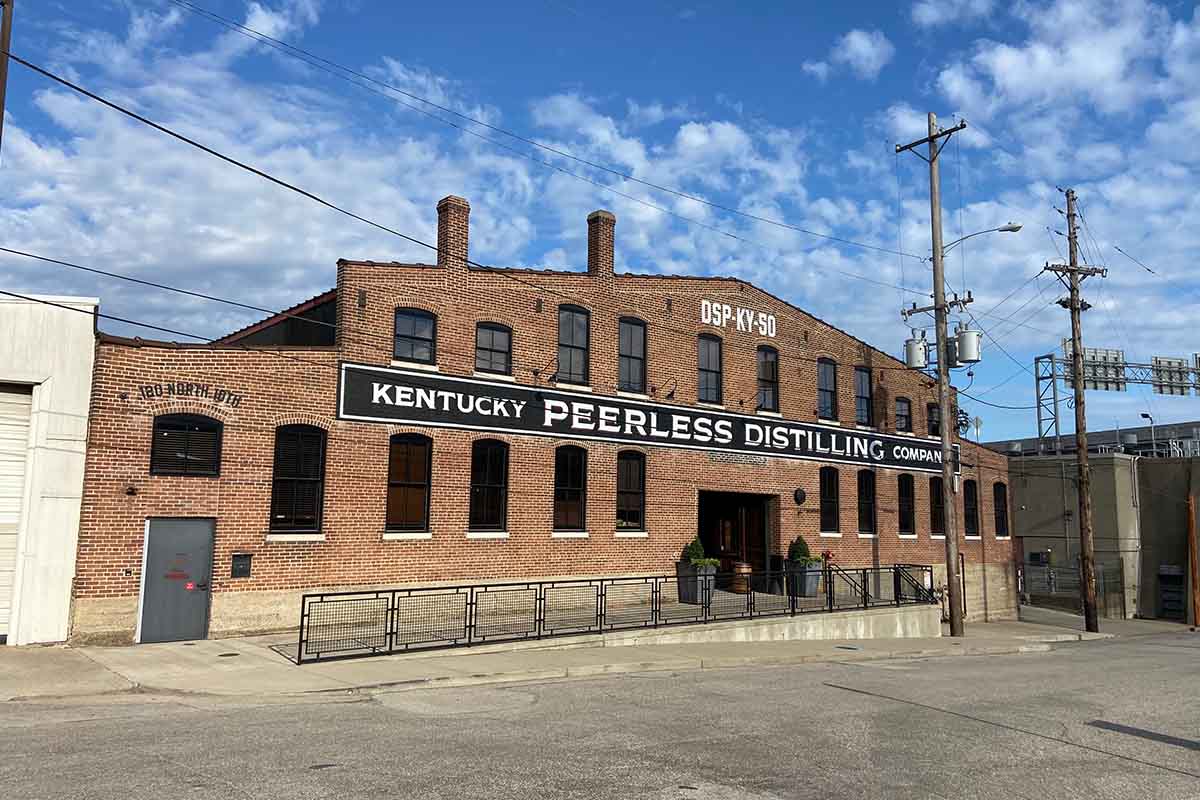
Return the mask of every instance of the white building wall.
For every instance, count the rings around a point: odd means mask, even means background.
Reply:
[[[17,556],[9,645],[66,641],[68,631],[72,580],[74,576],[95,343],[95,317],[99,299],[74,297],[38,297],[89,313],[13,298],[0,298],[0,382],[32,385],[33,389],[23,501],[17,536]]]

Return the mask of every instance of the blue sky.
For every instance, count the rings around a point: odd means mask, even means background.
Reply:
[[[942,154],[946,239],[1017,220],[1022,233],[981,236],[956,249],[946,263],[951,288],[973,290],[975,317],[1006,352],[985,341],[985,361],[954,382],[993,404],[1028,407],[1033,401],[1032,356],[1055,349],[1069,330],[1054,279],[1033,275],[1066,248],[1060,186],[1077,188],[1088,225],[1085,256],[1112,271],[1087,283],[1086,343],[1125,350],[1130,361],[1200,352],[1194,324],[1200,292],[1193,256],[1199,249],[1200,13],[1185,3],[957,0],[883,4],[608,3],[602,8],[569,0],[502,4],[204,0],[196,4],[453,109],[642,179],[809,230],[924,257],[930,248],[925,162],[893,154],[893,143],[923,136],[928,109],[948,125],[959,115],[971,124]],[[928,290],[928,265],[919,260],[840,244],[714,209],[506,140],[508,144],[643,201],[636,202],[533,162],[265,48],[167,0],[83,3],[19,3],[13,51],[174,127],[381,222],[433,242],[436,199],[452,192],[472,200],[472,257],[488,264],[584,267],[587,211],[603,207],[616,212],[618,269],[741,276],[896,354],[907,334],[897,308],[921,298],[878,283]],[[337,257],[430,260],[429,252],[347,220],[145,129],[12,65],[0,176],[0,244],[277,308],[331,287]],[[2,256],[0,285],[26,291],[99,295],[107,312],[211,336],[247,323],[253,314]],[[1132,425],[1147,410],[1161,423],[1200,418],[1200,398],[1157,397],[1148,390],[1088,394],[1091,426]],[[1033,411],[999,409],[963,400],[990,440],[1034,433]],[[1113,250],[1116,244],[1146,263],[1154,275]]]

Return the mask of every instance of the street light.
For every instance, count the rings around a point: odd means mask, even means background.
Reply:
[[[983,234],[995,232],[1005,232],[1014,233],[1022,230],[1022,224],[1010,222],[1006,224],[995,228],[979,231],[960,238],[943,247],[943,255],[959,244],[968,239]]]
[[[1154,419],[1152,415],[1143,411],[1140,416],[1144,419],[1147,419],[1150,423],[1152,439],[1152,443],[1153,453],[1156,458],[1157,452],[1156,433]]]

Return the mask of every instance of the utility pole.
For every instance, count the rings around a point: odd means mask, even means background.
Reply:
[[[949,377],[950,365],[948,341],[948,312],[951,306],[964,307],[972,298],[946,300],[943,263],[944,257],[938,157],[946,142],[939,147],[938,141],[966,128],[965,120],[945,131],[938,128],[936,115],[931,112],[928,116],[928,136],[912,143],[896,146],[896,153],[912,150],[928,162],[930,171],[930,197],[932,240],[933,290],[933,307],[907,309],[903,312],[906,318],[912,314],[934,311],[936,328],[938,403],[940,412],[940,426],[943,505],[945,521],[945,550],[951,636],[958,637],[964,636],[962,585],[959,575],[959,557],[956,518],[956,496],[953,443],[952,438],[958,418],[951,405]],[[928,158],[915,150],[920,144],[928,144]]]
[[[8,67],[11,38],[14,0],[0,0],[0,51],[4,51],[0,55],[0,146],[2,146],[3,127]]]
[[[1085,278],[1096,275],[1106,276],[1106,269],[1094,267],[1081,267],[1078,262],[1078,236],[1076,216],[1076,196],[1073,189],[1066,189],[1069,254],[1069,265],[1047,265],[1044,270],[1053,272],[1069,291],[1068,298],[1058,302],[1070,310],[1072,339],[1072,379],[1074,395],[1076,444],[1078,472],[1078,491],[1081,582],[1080,588],[1086,631],[1098,633],[1092,516],[1086,423],[1081,312],[1090,306],[1080,300],[1080,285]]]

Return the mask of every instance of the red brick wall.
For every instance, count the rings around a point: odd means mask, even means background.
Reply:
[[[647,381],[659,400],[674,386],[676,403],[692,404],[696,397],[696,336],[707,331],[723,338],[725,408],[753,414],[756,394],[756,346],[769,343],[780,352],[780,411],[786,420],[816,421],[816,358],[827,355],[838,362],[839,423],[854,427],[854,366],[872,367],[878,429],[893,431],[895,396],[910,397],[917,436],[925,432],[925,404],[934,400],[932,381],[864,343],[743,282],[734,280],[610,274],[612,239],[605,240],[606,219],[597,219],[589,243],[592,272],[482,271],[450,257],[440,266],[338,263],[339,347],[265,352],[103,341],[98,345],[75,591],[76,599],[137,597],[145,519],[160,516],[215,517],[214,593],[442,580],[666,571],[695,532],[698,491],[717,490],[777,495],[776,550],[802,534],[815,552],[829,548],[843,565],[943,562],[944,543],[929,536],[928,474],[916,474],[916,538],[897,537],[896,471],[878,469],[878,537],[857,535],[856,468],[841,467],[841,537],[818,536],[818,463],[640,447],[647,455],[646,538],[617,538],[615,531],[616,444],[572,441],[588,449],[587,539],[551,539],[554,439],[496,434],[511,445],[507,540],[466,538],[471,442],[484,434],[440,429],[421,430],[434,439],[430,540],[383,540],[388,436],[416,428],[335,420],[336,368],[339,359],[390,364],[394,308],[416,306],[438,314],[437,368],[444,374],[472,375],[475,323],[502,322],[514,330],[514,377],[519,384],[544,384],[556,361],[557,305],[570,301],[591,310],[590,386],[596,395],[616,394],[618,317],[632,314],[648,323]],[[328,430],[323,541],[285,542],[267,540],[274,428],[300,420]],[[155,414],[191,410],[219,418],[225,423],[221,472],[218,478],[150,476],[149,443]],[[1012,543],[994,538],[991,483],[1007,480],[1006,458],[963,442],[964,476],[979,479],[982,538],[962,545],[969,562],[1010,562]],[[776,338],[701,324],[699,303],[705,299],[776,315]],[[440,209],[445,228],[438,239],[450,252],[466,255],[466,209],[456,203]],[[208,396],[144,397],[138,387],[174,382],[208,385]],[[228,579],[233,552],[254,553],[252,578]],[[241,396],[237,406],[215,399],[218,388]],[[810,499],[798,508],[791,495],[800,486]]]

